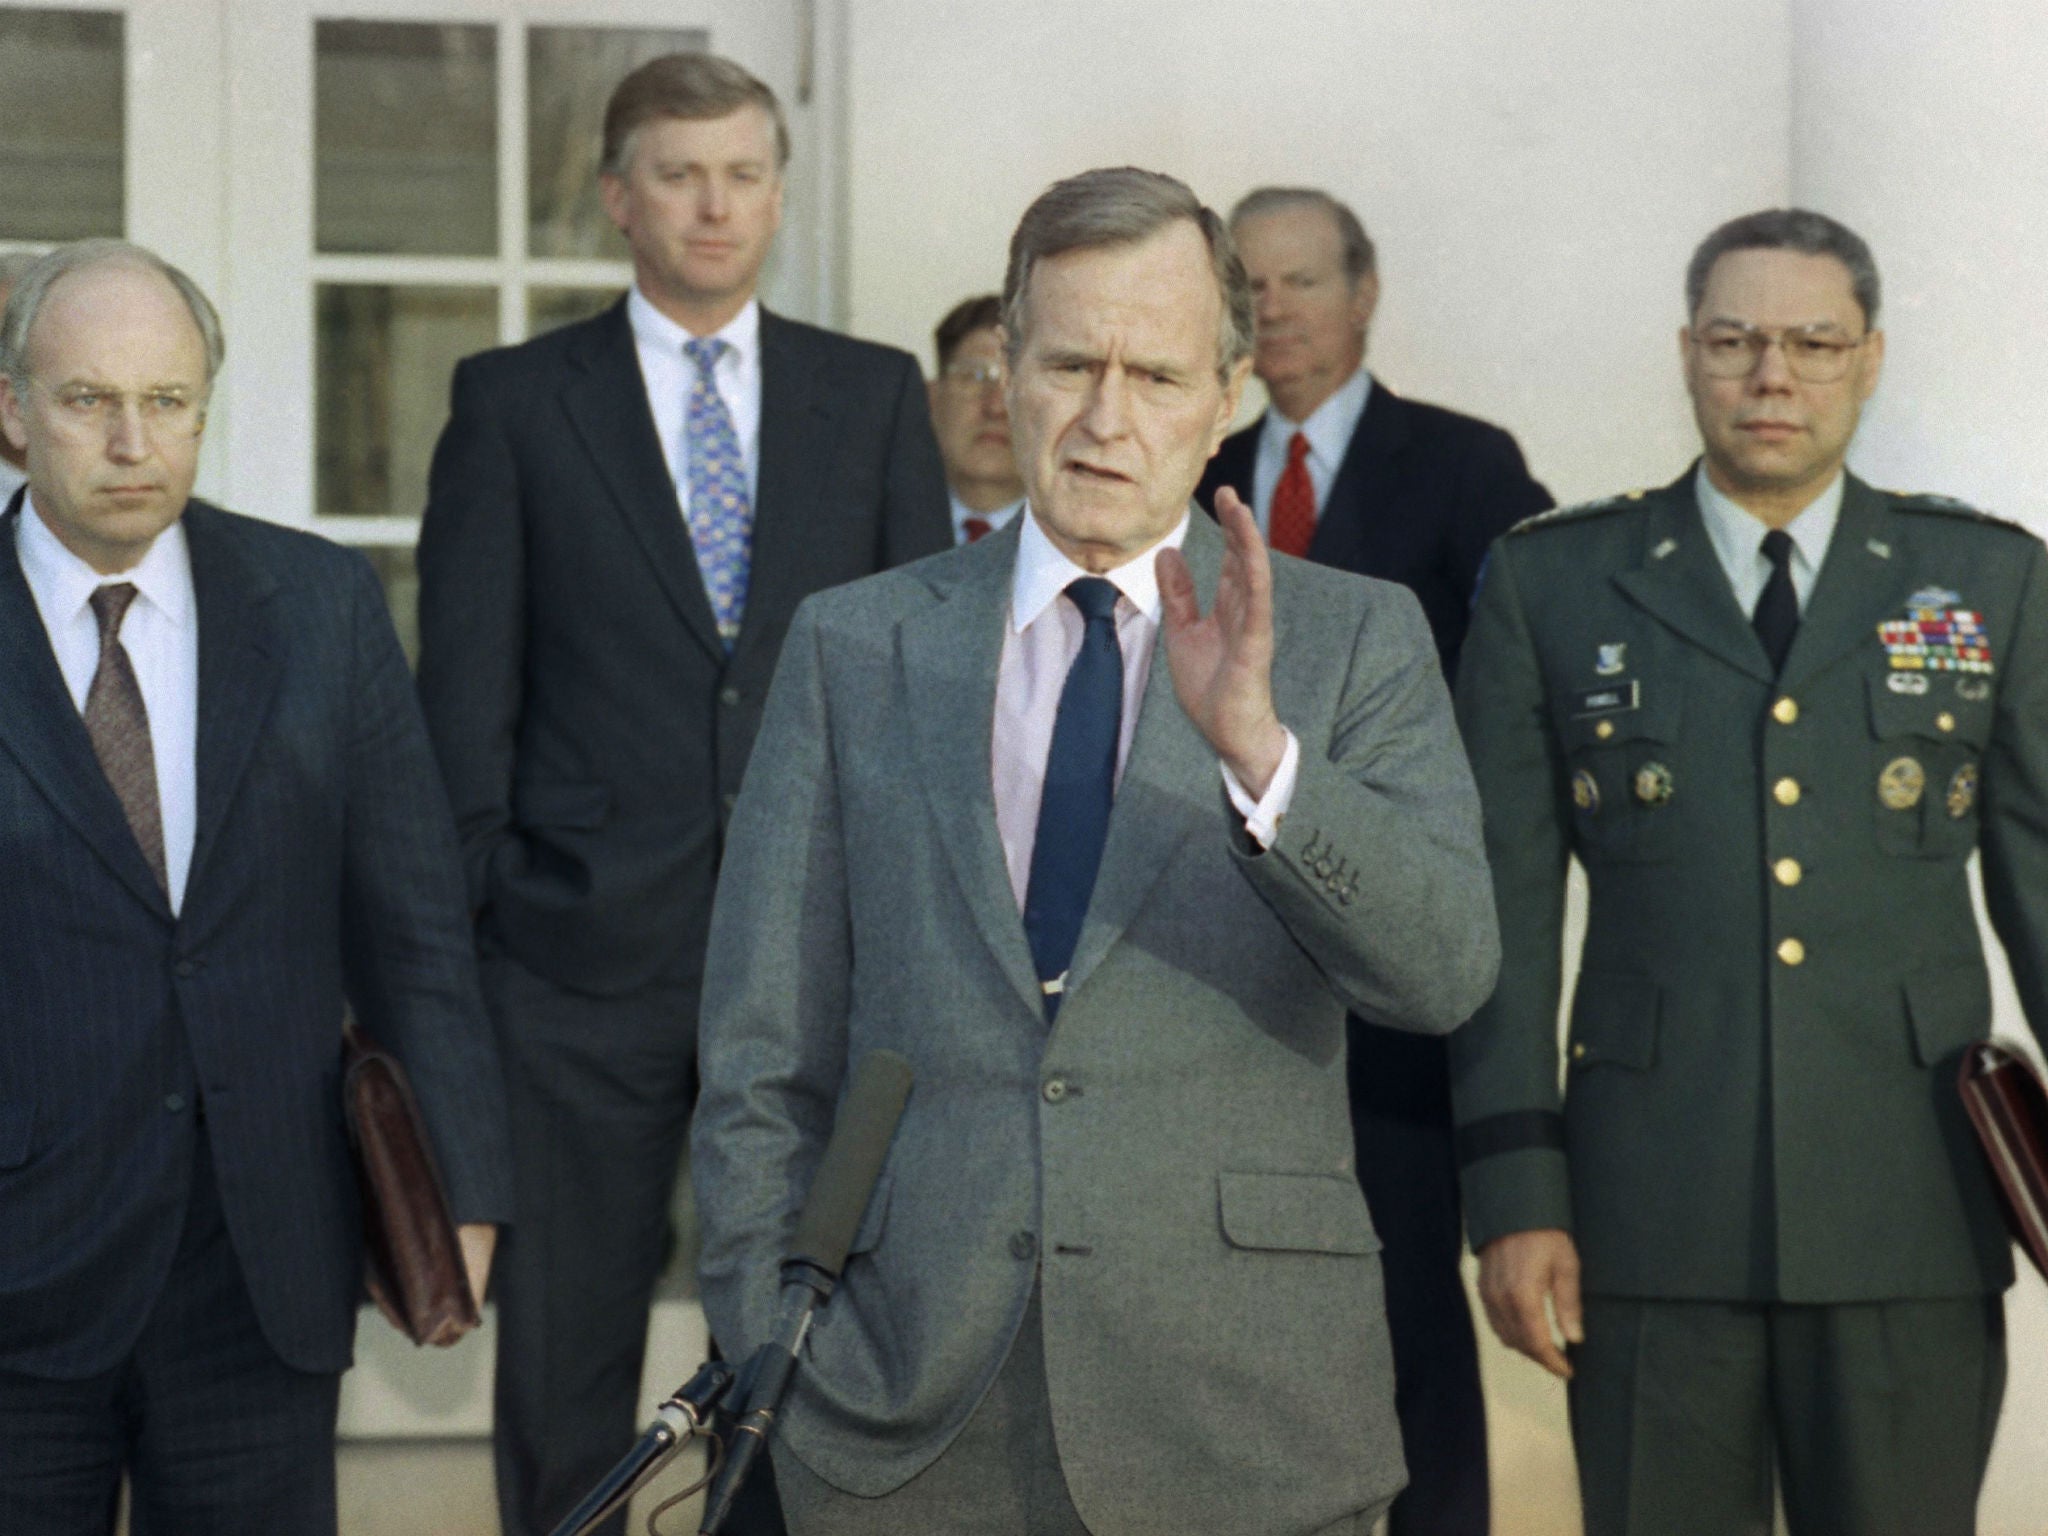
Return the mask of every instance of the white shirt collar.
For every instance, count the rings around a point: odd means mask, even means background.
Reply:
[[[694,334],[661,312],[635,284],[629,293],[627,304],[629,322],[636,339],[640,344],[684,358],[683,346]],[[735,317],[713,335],[731,348],[724,361],[735,359],[744,367],[751,366],[758,354],[760,319],[759,299],[750,298]]]
[[[1019,634],[1031,625],[1072,581],[1095,574],[1074,563],[1050,541],[1033,515],[1023,517],[1013,580],[1012,627]],[[1139,613],[1156,623],[1161,606],[1154,558],[1160,549],[1182,547],[1189,525],[1189,515],[1185,513],[1173,530],[1155,545],[1102,576],[1113,583]]]
[[[133,583],[140,599],[152,604],[172,625],[182,628],[192,620],[193,594],[188,542],[181,520],[174,522],[154,540],[140,563],[117,575],[102,575],[62,544],[44,522],[31,493],[24,497],[17,535],[17,548],[25,577],[52,619],[68,623],[87,607],[94,591],[102,585]]]
[[[1342,385],[1317,407],[1303,423],[1292,422],[1275,406],[1268,406],[1263,434],[1284,458],[1292,437],[1298,429],[1307,438],[1312,455],[1324,466],[1333,469],[1341,462],[1370,397],[1372,379],[1368,369],[1361,365]]]
[[[1002,529],[1024,506],[1023,498],[988,512],[975,512],[949,490],[949,498],[956,538],[962,536],[967,519],[978,517],[987,522],[991,533]]]
[[[1761,546],[1769,527],[1713,485],[1703,459],[1696,472],[1696,495],[1709,536],[1725,569],[1742,569],[1763,557]],[[1784,527],[1810,571],[1817,572],[1825,557],[1839,516],[1845,487],[1845,475],[1840,470],[1827,486]]]

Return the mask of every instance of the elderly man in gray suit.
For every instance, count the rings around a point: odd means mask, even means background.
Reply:
[[[1176,180],[1127,168],[1059,182],[1030,206],[1013,238],[1005,292],[1010,411],[1030,513],[979,543],[812,598],[797,614],[776,676],[716,905],[701,1027],[703,1094],[693,1135],[705,1304],[716,1336],[740,1352],[770,1336],[783,1254],[854,1063],[875,1047],[908,1056],[917,1081],[838,1291],[813,1328],[773,1447],[792,1528],[809,1533],[1363,1533],[1404,1481],[1374,1231],[1352,1170],[1344,1058],[1346,1008],[1413,1031],[1446,1032],[1488,995],[1499,951],[1474,795],[1421,609],[1406,590],[1267,553],[1242,502],[1222,496],[1221,527],[1188,512],[1197,477],[1231,422],[1247,368],[1252,319],[1244,273],[1220,220]]]

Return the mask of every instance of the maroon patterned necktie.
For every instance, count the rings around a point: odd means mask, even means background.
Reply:
[[[118,638],[123,619],[138,590],[132,583],[119,583],[98,587],[89,599],[99,627],[100,653],[82,713],[84,722],[98,760],[123,809],[133,833],[161,888],[168,890],[163,833],[152,745],[146,707],[128,654]]]
[[[976,515],[970,515],[962,521],[966,542],[971,544],[988,535],[993,530],[989,519]]]
[[[1297,556],[1306,556],[1316,528],[1317,514],[1314,485],[1306,463],[1310,447],[1304,433],[1297,431],[1290,440],[1286,466],[1275,488],[1269,510],[1269,543],[1273,549]]]

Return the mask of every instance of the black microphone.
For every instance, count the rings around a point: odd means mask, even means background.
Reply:
[[[911,1088],[913,1072],[909,1062],[897,1053],[876,1049],[859,1061],[798,1222],[789,1255],[784,1264],[782,1310],[772,1340],[760,1346],[746,1369],[747,1396],[706,1501],[698,1536],[716,1536],[752,1463],[765,1445],[815,1308],[830,1298],[866,1209]]]

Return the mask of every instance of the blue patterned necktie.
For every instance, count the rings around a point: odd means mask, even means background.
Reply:
[[[1042,990],[1048,1023],[1056,1018],[1068,970],[1097,877],[1113,801],[1123,701],[1124,664],[1114,620],[1118,589],[1102,577],[1084,577],[1071,582],[1064,591],[1085,619],[1084,637],[1061,692],[1048,758],[1027,887],[1024,925]]]
[[[686,406],[685,427],[688,467],[688,523],[697,559],[721,637],[729,652],[738,634],[747,601],[752,514],[741,449],[729,411],[715,384],[714,369],[729,344],[715,337],[686,339],[684,349],[696,372]]]

